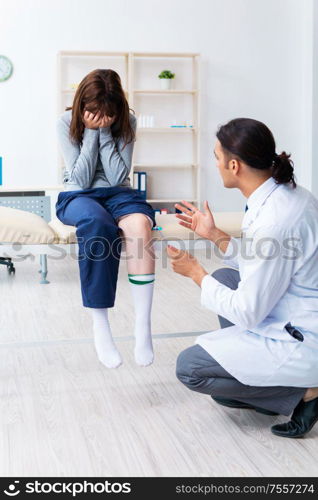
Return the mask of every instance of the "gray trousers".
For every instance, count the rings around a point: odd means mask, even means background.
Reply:
[[[294,409],[303,397],[307,389],[305,388],[282,386],[252,386],[243,384],[236,379],[229,373],[204,349],[199,345],[196,344],[186,349],[179,354],[176,367],[176,374],[179,380],[191,390],[215,397],[220,397],[236,400],[288,416],[292,413]],[[233,269],[225,268],[216,270],[212,275],[215,279],[232,289],[236,289],[240,280],[239,272]],[[226,319],[219,316],[221,329],[234,325]]]

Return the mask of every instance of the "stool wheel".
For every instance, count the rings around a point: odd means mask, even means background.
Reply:
[[[15,274],[15,268],[13,264],[11,264],[11,265],[7,267],[8,272],[11,276],[12,273]]]

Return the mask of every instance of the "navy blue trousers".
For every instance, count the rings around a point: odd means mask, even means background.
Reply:
[[[142,213],[150,217],[155,227],[155,216],[153,208],[141,196],[138,191],[129,187],[114,186],[116,187],[102,187],[71,191],[63,191],[59,193],[56,205],[56,215],[61,222],[67,225],[77,226],[76,233],[78,245],[78,257],[81,287],[82,299],[84,307],[101,308],[114,307],[122,240],[117,221],[120,216],[135,213]]]

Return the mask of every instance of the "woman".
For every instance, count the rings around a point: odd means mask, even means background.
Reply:
[[[97,69],[88,74],[80,83],[75,95],[72,107],[68,108],[58,121],[58,139],[66,167],[63,181],[65,190],[59,194],[56,206],[57,217],[66,225],[75,225],[79,248],[79,266],[83,306],[92,310],[95,346],[100,361],[108,367],[117,368],[123,361],[113,341],[108,318],[108,308],[114,306],[121,246],[121,236],[125,238],[128,274],[135,307],[135,358],[138,365],[147,366],[153,362],[153,354],[150,319],[154,281],[154,256],[151,246],[151,231],[155,223],[154,210],[130,185],[129,174],[131,167],[136,128],[136,118],[129,110],[119,75],[113,70]]]
[[[281,437],[300,437],[307,433],[318,419],[318,201],[309,191],[296,185],[292,162],[286,153],[276,154],[274,136],[262,122],[242,118],[233,120],[219,129],[215,149],[217,165],[225,187],[238,188],[247,199],[247,210],[243,219],[241,239],[232,238],[217,228],[206,201],[203,213],[187,201],[177,205],[186,215],[178,214],[181,224],[217,245],[225,255],[225,262],[235,269],[218,269],[211,277],[195,258],[172,247],[168,251],[175,271],[191,278],[201,287],[201,304],[219,314],[222,329],[200,336],[195,345],[182,352],[177,360],[177,377],[190,389],[210,395],[219,404],[236,408],[247,408],[271,415],[293,415],[288,423],[273,425],[272,432]]]

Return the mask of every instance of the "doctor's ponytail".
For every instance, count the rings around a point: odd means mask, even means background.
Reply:
[[[288,183],[292,183],[295,188],[296,184],[294,176],[294,169],[292,160],[290,160],[290,155],[284,151],[278,155],[275,152],[273,162],[271,168],[272,172],[272,176],[278,184]]]
[[[237,118],[220,127],[216,135],[220,142],[225,155],[229,158],[234,158],[242,161],[250,167],[260,170],[268,170],[277,184],[291,184],[295,189],[296,183],[294,173],[294,166],[289,154],[284,151],[280,154],[275,153],[276,146],[273,134],[265,124],[257,120],[246,118]]]

